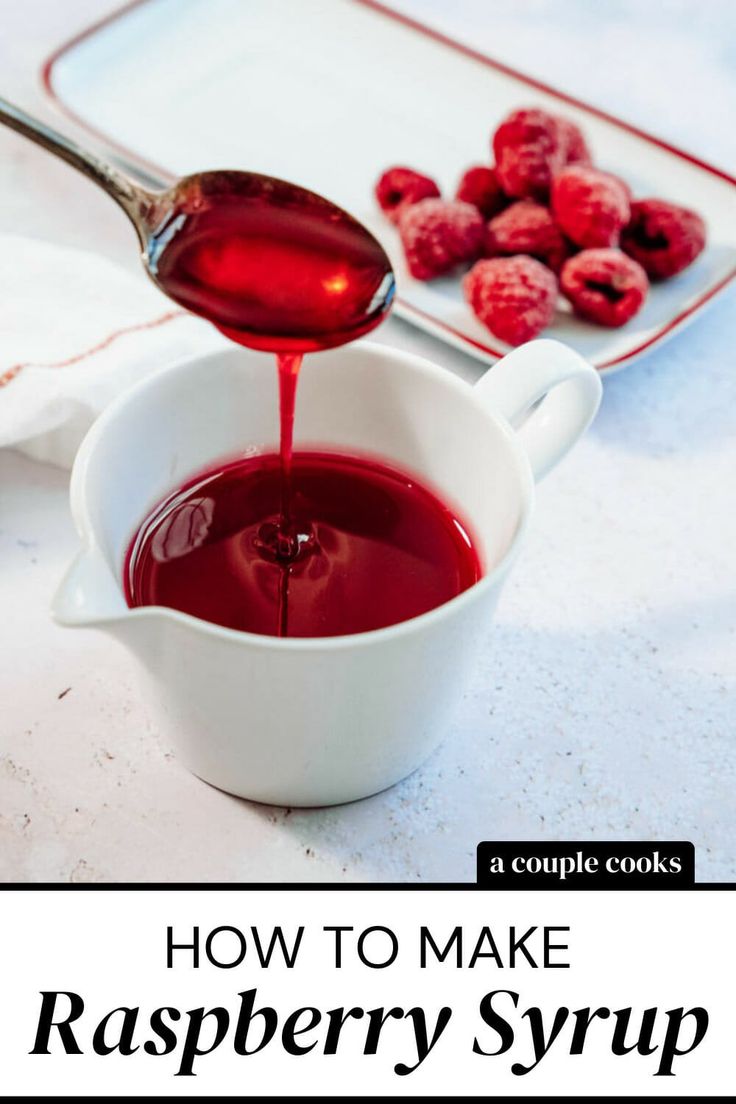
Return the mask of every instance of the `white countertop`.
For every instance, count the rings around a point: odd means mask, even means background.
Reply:
[[[0,450],[0,880],[340,880],[473,881],[476,843],[481,839],[690,839],[696,844],[699,879],[736,879],[736,593],[734,565],[736,546],[736,292],[731,288],[685,332],[606,383],[602,411],[586,439],[542,486],[531,537],[504,593],[472,684],[439,752],[408,781],[368,801],[329,810],[293,811],[250,804],[212,789],[190,775],[161,741],[138,697],[135,660],[100,632],[61,630],[49,622],[48,600],[77,544],[67,505],[67,473]],[[632,120],[732,172],[736,169],[735,71],[736,11],[729,0],[671,0],[654,5],[605,0],[593,7],[579,0],[496,2],[459,0],[451,6],[454,33],[465,32],[490,53]],[[0,228],[101,250],[133,271],[137,263],[126,224],[106,198],[85,188],[82,206],[75,174],[10,133],[0,135]],[[53,119],[38,85],[38,63],[60,41],[114,7],[105,0],[28,0],[6,12],[0,55],[4,94]],[[473,380],[481,367],[392,318],[377,339],[425,354]],[[448,20],[448,7],[436,0],[402,0],[404,9]],[[575,61],[592,53],[606,41],[595,66]]]

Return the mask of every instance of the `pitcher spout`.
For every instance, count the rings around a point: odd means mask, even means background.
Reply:
[[[61,625],[71,627],[98,627],[127,618],[130,613],[120,588],[102,554],[96,549],[85,549],[77,556],[66,573],[53,599],[51,609],[54,620]]]

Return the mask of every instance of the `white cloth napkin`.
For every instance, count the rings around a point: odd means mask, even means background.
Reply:
[[[0,235],[0,446],[16,447],[36,458],[69,468],[79,444],[95,417],[119,393],[144,376],[181,359],[225,346],[227,341],[209,324],[183,311],[161,294],[143,273],[130,273],[96,254],[14,235]]]

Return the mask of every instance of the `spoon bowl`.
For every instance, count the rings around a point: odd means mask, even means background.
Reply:
[[[296,355],[342,345],[372,330],[389,311],[396,286],[389,258],[374,236],[352,216],[323,197],[294,184],[257,173],[228,170],[203,172],[183,178],[165,190],[151,191],[16,106],[0,98],[0,121],[69,163],[102,187],[123,209],[135,227],[141,246],[143,263],[150,278],[169,297],[187,309],[208,319],[232,340],[252,348]]]
[[[395,285],[390,262],[381,245],[355,218],[319,195],[291,183],[260,174],[236,171],[211,171],[187,177],[156,197],[151,206],[143,210],[139,231],[147,273],[165,294],[186,308],[209,319],[232,340],[253,348],[285,353],[304,353],[344,344],[370,331],[380,322],[390,307]]]

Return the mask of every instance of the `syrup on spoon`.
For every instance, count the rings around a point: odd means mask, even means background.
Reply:
[[[281,499],[279,512],[260,532],[260,555],[283,566],[279,619],[280,635],[287,635],[289,566],[316,549],[314,531],[300,531],[292,521],[291,496],[292,437],[297,380],[303,354],[342,345],[372,330],[388,313],[394,293],[394,275],[387,255],[373,235],[348,213],[314,192],[273,177],[241,171],[212,171],[186,176],[164,190],[151,191],[12,104],[0,98],[0,121],[72,165],[102,187],[121,207],[132,222],[140,242],[144,267],[155,284],[173,301],[210,321],[237,344],[276,353],[279,372],[280,416]]]
[[[303,353],[341,345],[371,330],[384,318],[394,294],[394,274],[385,251],[369,231],[345,211],[315,193],[276,178],[242,171],[208,171],[185,177],[161,192],[148,190],[101,159],[8,102],[0,98],[0,121],[74,166],[100,186],[121,206],[135,227],[141,245],[144,268],[161,290],[182,306],[209,319],[229,337],[248,347],[282,353]]]

